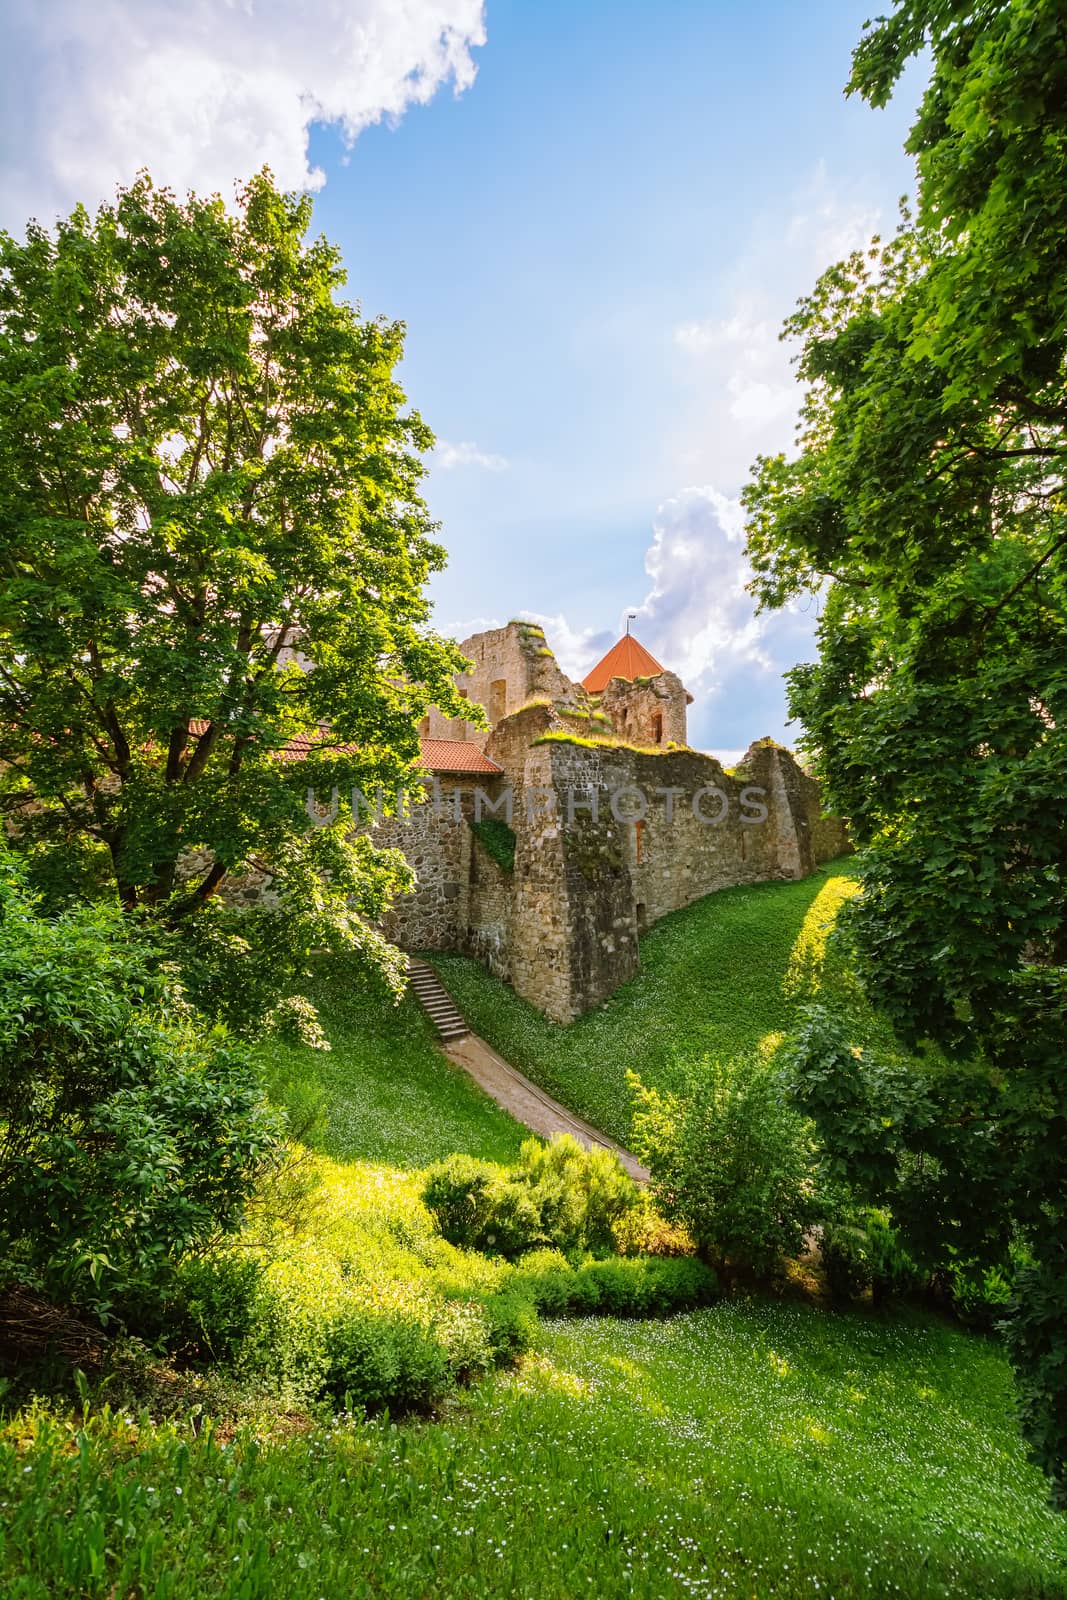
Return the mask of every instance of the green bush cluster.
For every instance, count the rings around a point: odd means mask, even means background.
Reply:
[[[654,1198],[668,1218],[685,1226],[704,1256],[727,1275],[766,1278],[779,1270],[785,1260],[799,1253],[806,1234],[821,1217],[815,1186],[815,1152],[807,1121],[787,1103],[780,1077],[773,1064],[757,1052],[731,1061],[707,1060],[699,1066],[699,1089],[683,1096],[662,1094],[629,1075],[637,1106],[634,1122],[635,1147],[651,1167]]]
[[[254,1188],[279,1159],[281,1120],[266,1104],[249,1053],[219,1031],[195,1022],[161,969],[156,951],[117,907],[73,905],[54,918],[41,917],[17,861],[0,853],[0,1248],[8,1279],[42,1292],[54,1301],[135,1322],[154,1313],[178,1261],[215,1238],[239,1229]]]
[[[925,1284],[927,1277],[906,1250],[903,1240],[887,1212],[871,1208],[858,1208],[826,1221],[822,1229],[821,1256],[828,1286],[835,1299],[854,1299],[869,1289],[875,1303],[913,1293]]]
[[[711,1303],[719,1291],[715,1272],[694,1257],[614,1257],[572,1265],[561,1252],[547,1249],[531,1252],[515,1265],[511,1287],[529,1298],[539,1311],[550,1316],[599,1314],[624,1317],[654,1317]]]
[[[588,1254],[611,1254],[615,1248],[614,1227],[638,1199],[636,1187],[610,1150],[585,1150],[571,1135],[559,1135],[546,1145],[535,1139],[523,1142],[519,1163],[509,1169],[458,1154],[429,1169],[422,1195],[443,1236],[457,1246],[513,1259],[541,1246],[555,1246],[573,1260]]]

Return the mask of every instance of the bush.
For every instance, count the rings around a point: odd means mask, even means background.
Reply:
[[[328,1052],[332,1047],[322,1027],[316,1007],[304,996],[295,993],[279,1001],[266,1013],[263,1024],[265,1031],[287,1043]]]
[[[613,1254],[615,1247],[614,1228],[638,1201],[638,1190],[613,1153],[603,1148],[586,1149],[569,1135],[556,1135],[547,1145],[533,1139],[523,1143],[515,1176],[537,1194],[543,1230],[551,1242],[570,1256]]]
[[[252,1328],[256,1296],[264,1268],[259,1254],[242,1250],[186,1258],[177,1269],[171,1297],[163,1307],[164,1314],[155,1330],[169,1348],[186,1359],[207,1360],[227,1365],[234,1360]]]
[[[1067,1509],[1067,1329],[1067,1243],[1061,1235],[1046,1235],[1041,1242],[1041,1259],[1028,1261],[1018,1269],[1008,1320],[1003,1324],[1009,1355],[1015,1368],[1020,1412],[1031,1454],[1052,1482],[1051,1497],[1057,1508]]]
[[[422,1196],[443,1237],[462,1249],[475,1249],[510,1257],[548,1240],[543,1232],[539,1204],[527,1186],[512,1181],[506,1169],[470,1156],[452,1155],[429,1169]]]
[[[860,1208],[824,1223],[821,1246],[823,1266],[831,1293],[835,1299],[854,1299],[869,1289],[876,1304],[888,1298],[898,1298],[922,1289],[927,1277],[906,1250],[901,1234],[893,1225],[887,1212],[871,1208]]]
[[[799,1253],[805,1236],[820,1216],[814,1189],[814,1154],[808,1123],[788,1105],[778,1075],[767,1061],[756,1054],[730,1062],[706,1061],[699,1069],[700,1091],[683,1098],[644,1088],[633,1073],[628,1078],[636,1098],[635,1147],[651,1167],[653,1196],[666,1217],[688,1229],[703,1255],[726,1274],[764,1278],[779,1270],[784,1260]]]
[[[718,1294],[718,1281],[713,1271],[694,1257],[618,1257],[588,1262],[575,1269],[559,1251],[542,1251],[528,1254],[515,1268],[512,1284],[523,1291],[544,1315],[599,1314],[623,1317],[651,1317],[710,1303]]]
[[[424,1410],[444,1395],[455,1381],[449,1350],[440,1330],[401,1307],[391,1312],[373,1304],[352,1303],[327,1327],[325,1343],[324,1392],[334,1400],[344,1402],[345,1408]]]
[[[10,857],[0,859],[0,1119],[6,1131],[0,1149],[0,1247],[11,1276],[59,1301],[84,1307],[99,1315],[152,1315],[181,1256],[240,1226],[251,1191],[279,1154],[280,1120],[265,1104],[249,1054],[218,1031],[199,1032],[168,986],[155,952],[115,907],[74,906],[52,920],[42,917]]]
[[[614,1229],[637,1200],[637,1188],[611,1152],[599,1149],[587,1151],[570,1135],[558,1135],[547,1146],[534,1139],[523,1142],[518,1165],[509,1170],[466,1156],[455,1155],[429,1169],[422,1195],[444,1238],[463,1248],[481,1250],[513,1259],[538,1246],[554,1245],[576,1260],[588,1253],[609,1254],[615,1249]]]
[[[520,1288],[515,1291],[504,1291],[488,1297],[482,1303],[487,1329],[490,1350],[495,1362],[501,1365],[509,1363],[532,1347],[536,1339],[539,1325],[536,1302]]]
[[[621,1255],[691,1256],[695,1249],[694,1241],[684,1227],[669,1220],[660,1213],[647,1189],[639,1190],[637,1203],[618,1220],[613,1229],[616,1252]]]

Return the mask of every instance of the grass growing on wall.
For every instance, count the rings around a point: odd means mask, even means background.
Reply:
[[[622,1141],[629,1139],[631,1116],[625,1073],[634,1069],[646,1084],[670,1090],[683,1087],[688,1066],[705,1054],[734,1056],[788,1030],[801,1003],[819,982],[845,983],[836,965],[826,974],[822,966],[826,935],[842,902],[856,890],[848,861],[831,864],[805,880],[723,889],[661,920],[641,940],[641,971],[598,1008],[567,1027],[552,1023],[474,961],[450,953],[430,956],[471,1026],[512,1063],[563,1102]]]
[[[318,1424],[297,1417],[274,1438],[214,1431],[202,1421],[166,1427],[107,1411],[56,1419],[38,1410],[9,1422],[0,1433],[0,1583],[11,1600],[284,1597],[289,1600],[433,1595],[438,1600],[550,1600],[683,1597],[867,1600],[1063,1599],[1067,1522],[1047,1509],[1037,1470],[1026,1464],[1012,1419],[1009,1373],[997,1346],[933,1322],[735,1300],[659,1323],[554,1324],[539,1355],[453,1403],[438,1423]]]
[[[517,840],[515,832],[506,822],[499,818],[484,818],[470,823],[471,830],[493,860],[507,873],[513,873]]]

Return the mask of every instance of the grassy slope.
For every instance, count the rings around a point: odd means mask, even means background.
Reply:
[[[825,935],[843,899],[853,892],[854,882],[847,859],[798,882],[774,883],[721,891],[661,920],[641,941],[641,971],[597,1009],[565,1028],[550,1022],[474,961],[455,955],[430,955],[471,1026],[507,1059],[570,1107],[624,1142],[630,1133],[630,1099],[624,1076],[632,1068],[647,1084],[666,1089],[682,1088],[690,1064],[704,1054],[739,1054],[788,1029],[817,976]]]
[[[608,1597],[876,1597],[1059,1600],[1067,1593],[1067,1530],[1044,1505],[1037,1472],[1025,1464],[1010,1413],[1008,1373],[996,1346],[929,1320],[821,1313],[807,1306],[733,1302],[665,1322],[555,1324],[539,1355],[453,1404],[438,1424],[336,1424],[262,1445],[246,1434],[220,1446],[204,1436],[98,1415],[86,1428],[25,1417],[0,1436],[0,1581],[9,1600],[67,1596],[239,1597],[406,1596],[555,1600],[580,1594]]]
[[[277,1085],[299,1083],[322,1101],[323,1122],[309,1141],[314,1149],[334,1161],[383,1163],[402,1168],[420,1168],[457,1150],[505,1163],[514,1159],[527,1132],[439,1051],[428,1019],[413,998],[407,995],[397,1006],[358,985],[340,962],[323,964],[312,992],[332,1046],[331,1052],[269,1045],[270,1076]]]
[[[1026,1464],[1011,1411],[1010,1375],[997,1345],[925,1317],[820,1312],[807,1306],[735,1301],[663,1323],[581,1322],[551,1326],[537,1356],[452,1402],[439,1423],[308,1426],[267,1418],[258,1432],[218,1442],[196,1422],[175,1429],[97,1411],[89,1419],[25,1412],[0,1429],[0,1591],[15,1600],[60,1596],[215,1597],[420,1596],[493,1597],[814,1596],[1066,1600],[1067,1527],[1045,1508],[1040,1476]],[[351,1272],[459,1290],[496,1270],[489,1261],[466,1260],[429,1234],[411,1169],[456,1147],[501,1160],[514,1155],[523,1132],[443,1060],[412,1001],[395,1009],[353,988],[341,969],[322,971],[319,993],[333,1052],[282,1051],[277,1074],[312,1079],[326,1095],[327,1127],[316,1139],[323,1182],[289,1262],[321,1249]],[[569,1029],[552,1029],[491,981],[471,978],[471,990],[499,1009],[476,1022],[516,1060],[610,1127],[624,1067],[633,1063],[651,1082],[678,1081],[680,1051],[744,1048],[785,1027],[817,967],[825,922],[849,881],[834,871],[809,882],[727,893],[665,921],[645,939],[643,973],[602,1011]]]

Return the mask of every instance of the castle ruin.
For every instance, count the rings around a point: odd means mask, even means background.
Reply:
[[[548,1016],[565,1023],[600,1003],[638,970],[638,936],[659,918],[721,888],[776,879],[798,879],[849,848],[845,824],[821,812],[818,786],[788,751],[766,739],[754,743],[736,770],[686,745],[687,690],[627,632],[580,684],[563,674],[540,626],[515,621],[464,640],[461,648],[473,666],[457,680],[461,695],[485,709],[489,727],[431,712],[420,727],[425,798],[373,824],[375,844],[400,847],[416,872],[417,887],[388,914],[385,932],[406,950],[455,950],[473,955]]]

